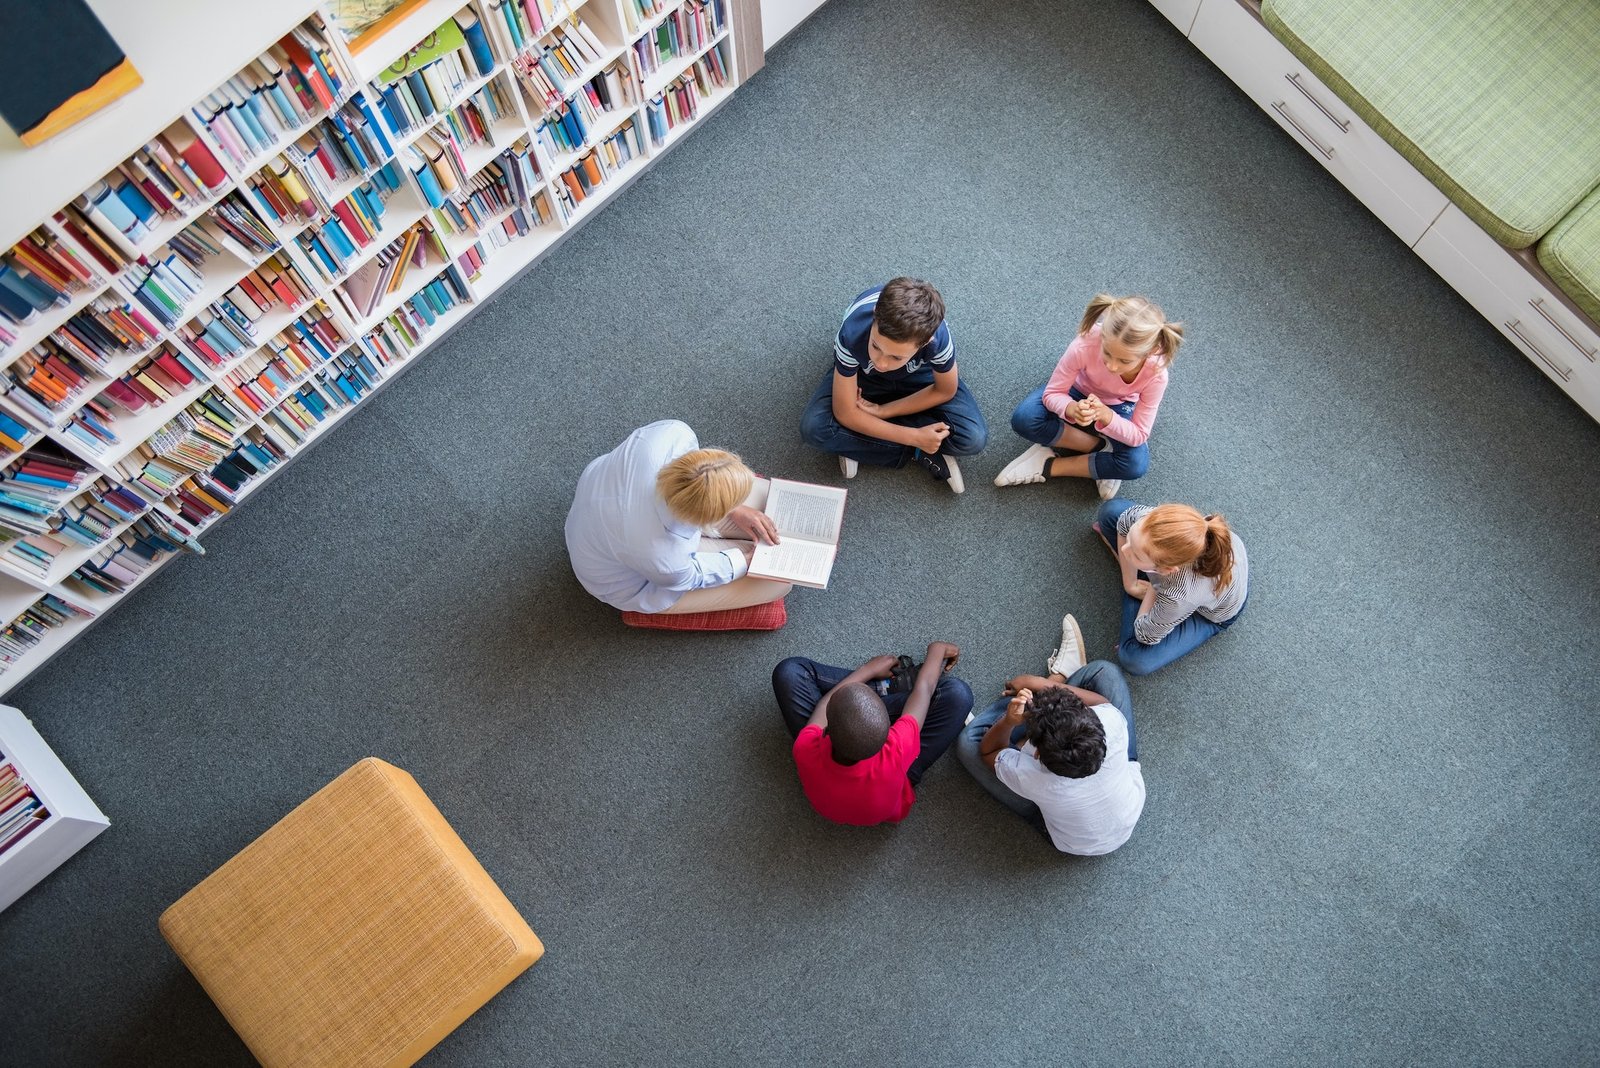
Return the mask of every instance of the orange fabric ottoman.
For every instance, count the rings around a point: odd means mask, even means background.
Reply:
[[[376,758],[366,758],[312,796],[174,904],[160,918],[161,933],[261,1063],[267,1066],[410,1066],[542,955],[541,942],[408,773]]]

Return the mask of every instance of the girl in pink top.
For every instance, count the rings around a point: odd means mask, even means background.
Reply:
[[[1148,468],[1147,441],[1168,382],[1169,368],[1184,338],[1184,324],[1168,322],[1162,310],[1143,297],[1098,295],[1089,303],[1077,333],[1047,383],[1019,404],[1012,416],[1013,430],[1033,444],[994,479],[997,486],[1007,486],[1043,482],[1052,477],[1094,478],[1102,500],[1116,496],[1122,481],[1142,477]]]

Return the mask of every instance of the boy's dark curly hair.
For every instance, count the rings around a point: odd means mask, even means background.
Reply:
[[[1099,716],[1066,687],[1056,686],[1034,693],[1025,721],[1026,739],[1036,748],[1039,761],[1053,773],[1069,778],[1085,778],[1099,770],[1106,754],[1105,732]]]

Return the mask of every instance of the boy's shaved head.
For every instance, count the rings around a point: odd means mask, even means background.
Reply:
[[[886,741],[890,726],[890,717],[882,700],[873,689],[863,683],[854,683],[838,690],[830,697],[827,710],[827,732],[832,742],[832,756],[836,763],[847,766],[852,765],[877,753]]]

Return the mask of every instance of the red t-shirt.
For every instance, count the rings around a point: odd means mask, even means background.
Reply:
[[[893,722],[884,745],[876,754],[848,767],[835,762],[832,756],[832,741],[819,726],[807,725],[796,738],[792,750],[805,796],[820,815],[835,822],[861,826],[900,821],[909,813],[915,797],[906,773],[920,753],[920,728],[912,716],[901,716]]]

